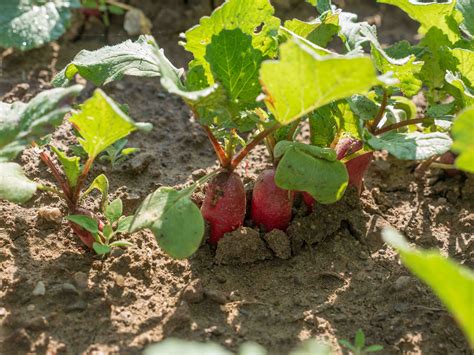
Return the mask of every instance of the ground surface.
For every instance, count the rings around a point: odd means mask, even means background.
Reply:
[[[216,341],[233,350],[244,341],[251,340],[262,344],[273,354],[285,354],[303,339],[316,337],[328,339],[340,353],[337,339],[351,339],[358,328],[363,328],[369,344],[382,344],[385,353],[468,354],[468,346],[452,319],[429,289],[411,276],[380,238],[380,229],[388,224],[402,231],[412,242],[424,247],[434,247],[472,267],[473,246],[470,238],[474,225],[474,179],[463,176],[449,177],[435,170],[419,180],[414,177],[415,164],[398,162],[379,154],[367,175],[365,189],[360,200],[349,191],[345,200],[304,217],[304,209],[295,209],[295,218],[288,232],[291,238],[309,243],[293,246],[293,256],[287,260],[276,258],[267,249],[261,257],[270,259],[249,264],[229,265],[218,264],[214,251],[205,244],[191,260],[173,261],[160,252],[151,233],[137,233],[131,239],[136,245],[124,251],[117,250],[103,261],[86,251],[64,223],[49,222],[38,216],[41,207],[66,209],[57,199],[42,194],[23,206],[0,202],[0,354],[26,353],[139,353],[146,345],[169,337]],[[131,115],[137,120],[153,122],[154,130],[146,135],[133,135],[131,144],[142,149],[135,164],[126,164],[116,171],[99,164],[94,172],[107,170],[116,196],[124,198],[127,213],[132,213],[141,199],[158,186],[183,184],[216,164],[205,136],[180,100],[164,93],[157,80],[129,79],[107,86],[106,91],[119,101],[129,103]],[[64,41],[24,54],[7,52],[3,54],[0,82],[0,99],[7,102],[26,100],[45,88],[54,73],[83,48],[98,48],[104,44],[99,24],[91,24],[78,42]],[[194,0],[184,4],[164,0],[159,7],[152,0],[139,2],[153,20],[158,41],[178,64],[184,65],[186,56],[175,44],[178,34],[195,22],[197,17],[209,12],[207,5]],[[417,27],[391,8],[379,8],[351,2],[349,8],[376,23],[383,22],[380,31],[384,40],[412,39]],[[29,149],[18,160],[24,163],[29,177],[47,181],[48,176],[34,152]],[[265,166],[265,161],[256,157],[261,147],[240,172],[249,184]],[[307,5],[299,5],[291,11],[282,4],[279,14],[309,16]],[[55,135],[56,142],[65,142],[72,139],[66,124]],[[114,26],[110,42],[119,42],[127,37]],[[34,288],[40,288],[44,287],[44,295],[33,295]],[[97,205],[97,199],[90,199],[89,206]],[[84,98],[94,89],[89,86]]]

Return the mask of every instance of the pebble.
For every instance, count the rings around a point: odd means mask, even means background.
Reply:
[[[73,284],[69,283],[64,283],[61,285],[61,289],[63,293],[70,294],[79,294],[79,293],[77,289]]]
[[[122,287],[125,285],[125,278],[121,275],[116,275],[115,277],[115,281],[117,285],[117,286]]]
[[[49,325],[47,320],[44,316],[40,316],[34,318],[26,324],[25,328],[31,330],[35,330],[37,331],[47,329]]]
[[[46,291],[45,285],[43,281],[38,281],[32,293],[35,296],[44,296]]]
[[[73,276],[74,283],[78,289],[87,289],[88,285],[88,277],[86,273],[82,272],[76,272]]]
[[[226,280],[225,276],[218,274],[215,276],[217,281],[220,283],[225,283],[227,282],[227,278]]]
[[[401,276],[394,282],[393,287],[393,289],[396,291],[400,291],[404,290],[408,288],[411,282],[411,277],[407,276]]]
[[[81,300],[77,301],[77,302],[66,307],[66,312],[83,311],[87,309],[87,304],[85,301]]]
[[[227,296],[224,292],[217,290],[205,290],[204,292],[207,297],[212,301],[218,304],[220,304],[222,305],[227,303]]]
[[[29,312],[33,312],[35,309],[36,308],[34,304],[31,304],[27,306],[27,311]]]
[[[0,317],[2,317],[6,315],[7,313],[7,312],[6,308],[2,307],[0,307]]]
[[[204,300],[204,291],[201,280],[197,279],[192,282],[188,285],[186,287],[183,292],[182,297],[183,300],[188,302],[189,303],[198,303]]]

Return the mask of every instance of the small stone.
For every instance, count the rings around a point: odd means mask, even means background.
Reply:
[[[66,312],[83,311],[87,309],[87,304],[85,301],[81,300],[78,301],[66,307]]]
[[[198,279],[190,283],[184,290],[182,295],[182,299],[187,302],[190,303],[198,303],[204,300],[204,290],[202,284],[202,282]]]
[[[225,276],[218,274],[216,276],[215,274],[216,279],[219,283],[223,283],[222,284],[227,282],[227,280]]]
[[[222,305],[227,303],[227,296],[224,292],[217,290],[205,290],[205,295],[212,301],[218,304],[220,304]]]
[[[31,304],[27,306],[27,311],[29,312],[33,312],[35,309],[36,308],[34,304]]]
[[[127,162],[124,169],[131,173],[135,174],[139,174],[143,172],[150,164],[154,159],[154,156],[150,153],[139,153]]]
[[[86,273],[82,272],[77,272],[73,275],[74,283],[79,289],[87,289],[88,285],[88,276]]]
[[[0,317],[4,317],[7,313],[7,312],[6,308],[2,307],[0,307]]]
[[[62,219],[62,213],[60,209],[51,207],[44,206],[44,207],[39,208],[38,212],[38,216],[43,219],[47,221],[56,223],[60,223]]]
[[[35,296],[44,296],[46,291],[45,285],[43,281],[38,281],[32,293]]]
[[[121,275],[116,275],[115,277],[115,281],[117,285],[117,286],[122,287],[124,287],[125,283],[125,278]]]
[[[394,282],[393,287],[393,289],[396,291],[402,291],[408,288],[410,285],[412,279],[408,276],[401,276]]]
[[[40,316],[34,318],[26,324],[25,328],[29,330],[33,330],[38,331],[47,329],[49,325],[47,320],[44,316]]]
[[[63,283],[61,286],[61,291],[66,294],[79,294],[78,290],[77,289],[73,284],[69,283]]]
[[[197,169],[192,172],[192,179],[195,181],[199,180],[201,178],[206,175],[206,170],[204,169]]]
[[[264,238],[268,244],[269,248],[273,251],[278,258],[285,259],[289,259],[291,256],[291,243],[289,238],[286,233],[277,229],[275,229],[270,232],[265,234]]]
[[[396,312],[403,313],[407,311],[408,311],[409,307],[406,303],[397,303],[396,305],[395,303],[394,309]]]

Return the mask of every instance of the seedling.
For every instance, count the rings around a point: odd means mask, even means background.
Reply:
[[[267,230],[274,228],[285,229],[289,222],[293,194],[298,191],[306,192],[306,201],[327,204],[340,200],[349,184],[361,190],[363,175],[372,160],[373,151],[386,150],[399,159],[423,161],[448,152],[453,141],[440,122],[449,122],[449,117],[465,106],[469,99],[464,89],[469,83],[468,59],[471,53],[458,28],[444,25],[445,17],[455,17],[452,3],[434,4],[411,3],[407,7],[402,0],[386,0],[402,7],[409,15],[420,22],[425,37],[416,47],[402,41],[384,50],[377,39],[375,27],[331,5],[329,1],[318,1],[316,7],[321,15],[314,21],[306,22],[296,19],[283,22],[274,16],[274,10],[268,0],[247,1],[229,0],[183,34],[182,46],[194,56],[186,72],[173,66],[151,36],[142,36],[135,42],[130,41],[93,51],[83,51],[55,77],[54,84],[58,86],[68,85],[77,73],[98,86],[120,79],[125,75],[161,77],[161,85],[170,92],[182,97],[204,129],[215,152],[220,168],[204,178],[201,183],[210,180],[200,212],[188,197],[199,184],[194,184],[182,191],[162,187],[151,194],[137,212],[130,228],[151,228],[162,248],[176,257],[188,257],[200,245],[204,230],[203,216],[210,225],[211,235],[210,242],[215,243],[226,233],[242,225],[245,216],[246,204],[242,183],[235,170],[253,148],[265,141],[274,167],[259,178],[252,209],[252,217]],[[410,99],[424,87],[430,105],[424,116],[418,117],[415,106]],[[344,44],[346,53],[340,54],[324,48],[337,35]],[[310,142],[297,141],[297,133],[305,120],[310,126]],[[432,56],[438,43],[442,43],[446,55],[455,57],[458,62]],[[442,104],[449,93],[454,97],[454,103]],[[435,79],[429,75],[433,65],[438,66]],[[171,252],[171,239],[182,246]],[[365,47],[370,49],[371,56],[363,54]],[[258,193],[259,189],[276,193]]]
[[[152,127],[148,124],[133,122],[113,100],[100,90],[96,90],[93,96],[82,104],[78,110],[73,110],[68,120],[74,127],[80,145],[86,154],[85,160],[75,156],[69,156],[57,147],[49,143],[39,144],[45,134],[53,127],[62,122],[63,116],[72,109],[64,103],[78,94],[83,87],[75,86],[67,89],[55,89],[41,93],[28,104],[17,103],[12,105],[2,104],[1,109],[0,133],[2,138],[0,142],[0,162],[12,159],[29,144],[33,146],[44,164],[48,167],[56,182],[56,186],[38,184],[26,178],[18,164],[6,162],[0,163],[0,197],[15,202],[25,202],[33,196],[37,189],[57,195],[64,200],[71,214],[67,218],[70,222],[71,228],[88,247],[95,250],[99,254],[106,254],[113,246],[126,246],[131,244],[123,240],[113,240],[118,233],[127,233],[133,217],[122,217],[122,202],[119,198],[108,204],[109,183],[106,176],[102,174],[96,177],[86,189],[85,184],[97,156],[116,142],[138,129],[148,130]],[[106,219],[105,224],[99,216],[81,206],[84,199],[92,190],[98,190],[101,194],[101,211]],[[51,154],[55,154],[55,160]]]
[[[126,146],[129,140],[125,139],[121,139],[106,149],[103,153],[98,159],[102,161],[109,162],[113,168],[119,165],[125,161],[125,160],[129,159],[131,155],[139,151],[139,148],[127,147]]]
[[[370,353],[377,352],[383,350],[383,346],[379,345],[374,345],[366,346],[365,341],[365,335],[362,329],[358,329],[355,336],[354,345],[348,341],[343,339],[339,340],[339,344],[349,350],[352,354],[357,355],[362,355]]]

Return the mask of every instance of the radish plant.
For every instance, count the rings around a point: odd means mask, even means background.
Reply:
[[[404,11],[422,23],[421,32],[427,34],[419,45],[400,42],[385,50],[377,40],[375,27],[365,22],[357,22],[356,16],[338,9],[327,1],[318,1],[316,7],[321,15],[315,20],[308,22],[295,19],[283,22],[274,16],[274,10],[268,0],[228,0],[208,17],[203,17],[198,24],[184,33],[181,45],[194,56],[186,70],[177,68],[167,59],[155,40],[149,36],[92,51],[82,51],[52,81],[56,86],[67,86],[77,73],[97,85],[105,85],[126,75],[161,78],[161,84],[168,91],[181,97],[204,129],[215,152],[220,168],[184,190],[161,188],[149,195],[136,213],[130,229],[147,228],[152,230],[162,248],[176,258],[190,256],[200,245],[204,232],[204,218],[211,226],[211,243],[216,243],[224,234],[242,225],[246,209],[243,185],[235,170],[253,148],[265,141],[274,167],[259,178],[251,208],[253,219],[267,230],[274,228],[285,229],[289,222],[294,191],[305,191],[307,203],[333,203],[342,197],[348,184],[362,189],[362,178],[371,161],[374,150],[387,150],[398,159],[415,160],[432,160],[448,151],[452,142],[448,131],[452,115],[466,105],[470,55],[469,42],[460,33],[469,27],[467,20],[459,27],[462,17],[452,3],[436,4],[411,3]],[[425,87],[429,105],[427,112],[419,117],[411,98]],[[437,57],[432,45],[439,37],[446,40],[443,52],[458,59],[456,65]],[[189,198],[196,187],[209,181],[201,211]],[[436,25],[441,8],[444,16],[455,16],[457,28]],[[303,121],[309,122],[311,135],[309,142],[300,141],[297,134]],[[341,54],[325,48],[335,38],[341,38],[346,52]],[[436,78],[428,76],[433,65],[439,67]],[[447,95],[453,95],[454,101],[446,103]],[[403,7],[405,1],[392,1]],[[429,19],[423,16],[425,12],[430,14]]]
[[[66,89],[54,89],[43,92],[26,104],[18,102],[11,105],[0,104],[0,198],[20,203],[28,200],[39,190],[59,196],[66,204],[71,215],[67,217],[72,229],[85,245],[101,255],[109,252],[111,247],[130,245],[127,241],[112,239],[119,233],[127,233],[133,218],[122,216],[122,202],[119,198],[108,204],[108,194],[109,182],[104,174],[98,175],[86,189],[86,183],[96,157],[113,144],[138,129],[148,130],[152,127],[148,124],[135,122],[127,116],[115,102],[99,89],[75,111],[74,109],[68,119],[77,134],[79,143],[86,153],[86,157],[82,162],[80,157],[70,156],[43,137],[50,132],[51,128],[61,123],[64,117],[72,108],[66,103],[81,92],[82,87],[77,85]],[[49,170],[56,182],[56,186],[43,185],[27,179],[18,164],[8,161],[13,159],[29,145],[33,146],[35,151]],[[102,194],[100,211],[105,217],[105,224],[97,214],[82,206],[84,198],[95,189]]]

